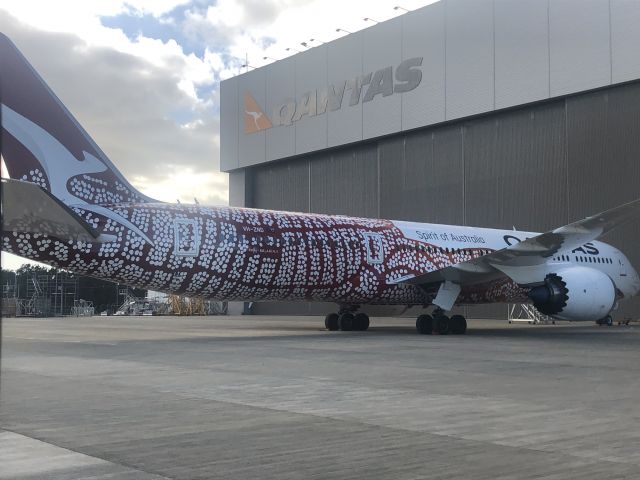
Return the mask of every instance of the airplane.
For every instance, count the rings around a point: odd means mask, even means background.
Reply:
[[[2,250],[72,272],[157,291],[229,301],[320,301],[338,304],[338,310],[325,316],[325,327],[332,331],[367,330],[371,321],[361,309],[367,305],[419,306],[434,310],[416,317],[416,330],[421,334],[464,334],[468,327],[462,315],[447,316],[454,306],[488,303],[532,303],[539,311],[556,319],[575,321],[601,321],[608,318],[619,302],[640,292],[640,277],[623,252],[597,239],[640,214],[640,199],[543,233],[318,214],[203,205],[171,204],[154,200],[136,190],[105,155],[8,38],[0,34],[2,158],[10,178],[2,179]]]

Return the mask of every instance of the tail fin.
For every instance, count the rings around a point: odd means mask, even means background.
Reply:
[[[1,150],[3,160],[11,178],[38,184],[67,205],[96,205],[154,201],[135,190],[115,167],[46,84],[8,37],[0,32],[0,58]]]

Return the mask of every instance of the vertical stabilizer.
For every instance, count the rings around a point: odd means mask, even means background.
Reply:
[[[2,130],[2,156],[10,178],[36,183],[68,205],[98,205],[153,201],[133,188],[50,89],[9,38],[0,33],[0,91]]]

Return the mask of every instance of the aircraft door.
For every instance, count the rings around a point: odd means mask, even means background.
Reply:
[[[381,233],[369,232],[363,233],[365,243],[366,255],[366,259],[368,263],[373,264],[379,264],[383,263],[384,259],[384,245]]]
[[[183,218],[174,220],[174,254],[178,256],[196,256],[199,248],[199,236],[196,221],[192,219]]]

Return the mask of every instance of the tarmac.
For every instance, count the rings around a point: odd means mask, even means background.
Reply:
[[[5,479],[329,479],[640,479],[640,325],[600,327],[591,324],[543,326],[510,325],[505,321],[470,321],[467,336],[423,336],[416,334],[413,319],[374,319],[368,332],[326,332],[319,317],[250,317],[94,317],[88,318],[4,319],[0,387],[0,478]]]

